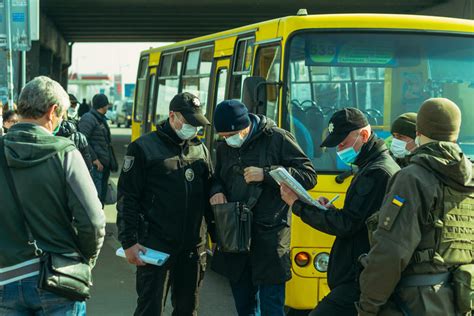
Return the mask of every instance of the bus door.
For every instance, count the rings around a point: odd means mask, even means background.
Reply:
[[[134,101],[133,117],[132,130],[132,140],[136,139],[141,135],[142,127],[144,121],[145,105],[146,105],[145,100],[147,81],[148,73],[149,55],[143,55],[140,59],[135,92]]]
[[[141,129],[141,136],[151,131],[153,122],[154,114],[153,112],[155,107],[154,106],[156,102],[156,85],[157,67],[149,68],[146,85],[145,97],[144,102],[145,106],[143,115],[144,119],[142,120]]]
[[[227,87],[230,61],[229,58],[215,60],[215,72],[212,78],[214,87],[213,96],[211,103],[207,110],[207,115],[208,119],[212,122],[212,117],[216,106],[221,102],[227,98],[228,94]],[[206,142],[208,147],[210,149],[212,161],[215,161],[217,144],[218,140],[218,136],[215,132],[212,124],[206,132],[207,138]]]

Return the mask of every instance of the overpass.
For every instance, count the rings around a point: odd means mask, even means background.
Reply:
[[[173,42],[208,34],[244,25],[279,17],[295,14],[299,8],[306,8],[309,14],[342,13],[393,13],[434,15],[474,19],[474,0],[319,0],[315,1],[305,0],[283,1],[277,4],[275,0],[184,0],[178,1],[156,0],[41,0],[40,41],[33,42],[32,50],[27,54],[27,81],[38,75],[47,75],[67,86],[67,75],[71,60],[71,50],[74,42],[136,42],[140,41]]]

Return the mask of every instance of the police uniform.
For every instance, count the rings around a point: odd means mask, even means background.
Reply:
[[[206,232],[205,218],[210,221],[210,207],[208,199],[212,167],[208,151],[197,137],[187,140],[182,140],[171,126],[168,119],[157,126],[157,130],[141,137],[129,145],[119,183],[118,220],[119,238],[125,250],[138,243],[144,246],[171,254],[169,260],[162,266],[146,265],[137,267],[137,282],[138,304],[135,315],[161,315],[169,285],[174,310],[173,315],[197,315],[198,291],[204,273],[206,256],[205,248]],[[178,112],[193,126],[208,124],[207,119],[202,115],[198,98],[188,93],[181,93],[170,102],[170,111]]]
[[[474,217],[474,177],[473,166],[455,142],[458,136],[461,116],[460,111],[454,103],[446,99],[428,99],[422,106],[418,114],[417,131],[435,141],[424,144],[415,151],[408,166],[395,175],[390,184],[378,217],[371,240],[371,250],[365,259],[366,265],[360,277],[361,294],[358,309],[360,315],[427,315],[434,316],[456,315],[461,311],[456,307],[452,285],[452,275],[460,265],[472,263],[474,256],[473,250],[474,232],[472,224]]]
[[[367,218],[379,209],[385,192],[386,185],[393,174],[400,169],[391,157],[383,140],[372,134],[366,143],[362,147],[354,163],[359,169],[348,189],[344,203],[344,208],[340,210],[332,209],[325,210],[306,204],[299,200],[295,202],[292,209],[294,214],[300,217],[305,223],[318,230],[336,237],[330,256],[327,277],[331,291],[318,305],[310,315],[357,315],[354,303],[359,298],[359,290],[357,279],[359,270],[358,257],[369,249],[369,245],[365,223]],[[346,108],[335,113],[330,120],[328,129],[330,133],[323,143],[323,147],[335,147],[345,139],[350,132],[369,125],[365,115],[356,108]]]

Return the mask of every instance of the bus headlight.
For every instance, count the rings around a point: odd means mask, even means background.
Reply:
[[[314,266],[318,272],[327,272],[329,258],[329,254],[325,252],[321,252],[323,253],[319,253],[314,259]]]

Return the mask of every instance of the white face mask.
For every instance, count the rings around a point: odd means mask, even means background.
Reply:
[[[198,129],[199,128],[186,123],[183,123],[182,127],[180,130],[176,130],[176,134],[183,140],[188,140],[193,138],[197,135]]]
[[[236,148],[240,148],[243,144],[245,141],[245,140],[247,137],[242,138],[239,133],[236,134],[225,138],[226,143],[231,147]]]
[[[409,153],[411,152],[406,149],[407,143],[406,141],[400,140],[396,138],[393,138],[392,141],[391,145],[390,150],[396,158],[403,158],[408,155],[411,154]]]

